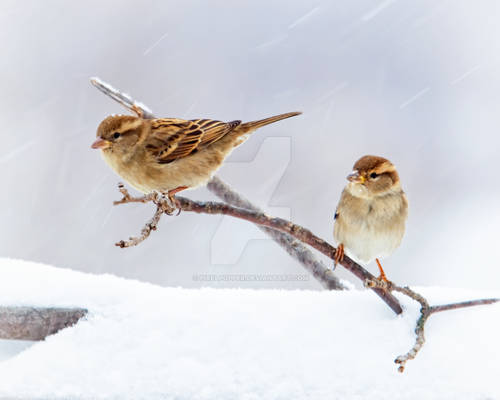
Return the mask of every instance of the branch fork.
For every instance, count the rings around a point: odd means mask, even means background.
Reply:
[[[375,278],[365,280],[364,285],[368,288],[373,288],[377,287],[383,290],[390,292],[395,291],[403,294],[412,299],[420,304],[420,315],[416,322],[415,333],[416,335],[415,342],[411,349],[406,353],[397,357],[394,362],[399,365],[398,372],[404,372],[407,361],[414,359],[425,343],[425,339],[424,330],[426,321],[432,314],[437,312],[469,307],[481,305],[492,304],[500,301],[500,299],[496,298],[474,300],[443,305],[431,306],[425,297],[406,286],[407,287],[401,287],[390,281]]]
[[[162,214],[173,215],[176,209],[178,211],[177,215],[179,215],[181,209],[178,205],[175,198],[171,198],[161,193],[155,192],[145,195],[137,197],[131,196],[127,189],[124,187],[123,183],[118,183],[118,191],[123,195],[122,199],[113,202],[113,205],[117,205],[131,203],[146,203],[151,202],[156,205],[156,210],[153,216],[145,225],[141,231],[141,235],[137,237],[131,237],[127,240],[121,240],[114,244],[120,248],[124,248],[138,245],[148,237],[152,231],[157,230],[157,226],[161,218]]]

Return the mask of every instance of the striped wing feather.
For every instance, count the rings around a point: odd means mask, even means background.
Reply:
[[[156,119],[151,122],[151,132],[149,136],[146,140],[146,149],[156,158],[159,163],[168,163],[180,158],[185,157],[192,154],[198,150],[215,142],[223,137],[230,132],[242,122],[240,121],[224,122],[206,119],[188,120],[171,118],[167,119]]]

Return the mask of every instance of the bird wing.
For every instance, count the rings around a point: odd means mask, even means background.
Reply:
[[[155,119],[151,121],[151,130],[150,134],[145,141],[145,147],[147,151],[154,156],[159,163],[168,163],[180,158],[185,157],[195,152],[201,148],[209,145],[217,141],[236,128],[242,121],[224,122],[206,119],[186,120],[171,118]]]

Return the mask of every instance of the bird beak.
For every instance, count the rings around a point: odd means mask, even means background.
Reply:
[[[351,182],[359,183],[363,184],[365,181],[366,180],[364,176],[360,175],[358,171],[353,171],[352,173],[347,176],[347,180]]]
[[[98,137],[96,141],[92,143],[91,148],[96,149],[105,149],[110,147],[111,146],[111,142],[106,140],[101,137]]]

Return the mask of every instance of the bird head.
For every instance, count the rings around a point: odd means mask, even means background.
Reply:
[[[399,177],[394,165],[389,160],[377,156],[367,155],[362,157],[354,164],[353,171],[347,178],[350,182],[348,185],[352,194],[358,197],[365,197],[382,196],[394,191],[400,190],[400,182]]]
[[[139,140],[144,127],[144,121],[143,119],[133,116],[116,115],[118,116],[109,116],[101,122],[97,130],[96,139],[90,147],[94,149],[100,149],[106,152],[110,152],[127,153]]]

